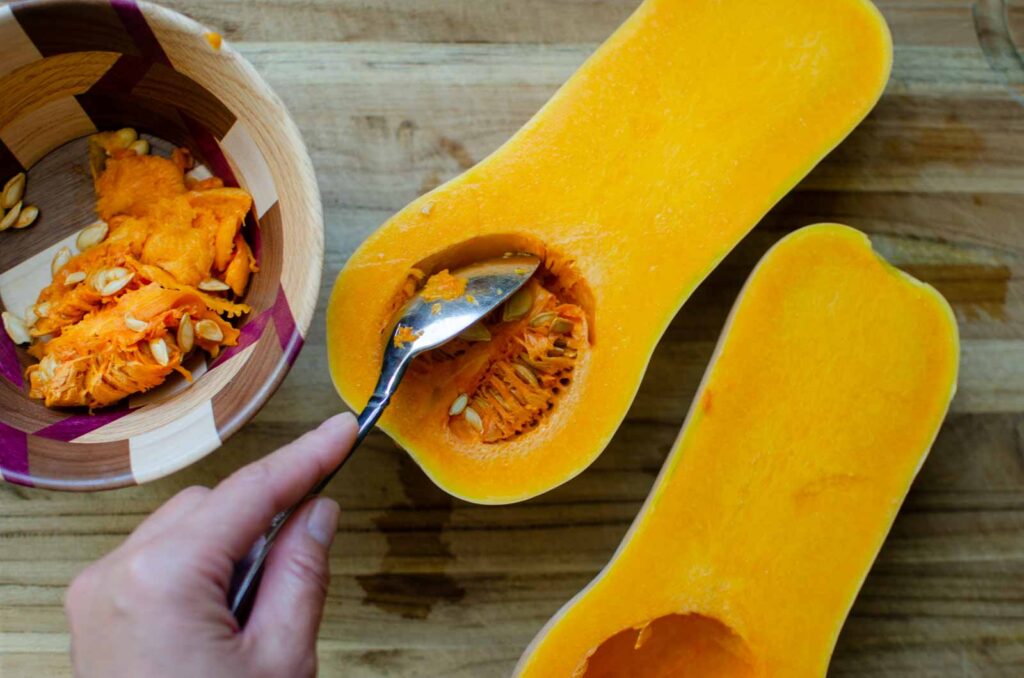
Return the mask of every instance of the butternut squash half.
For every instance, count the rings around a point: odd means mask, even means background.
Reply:
[[[954,392],[958,366],[957,322],[945,300],[932,288],[895,269],[874,254],[865,235],[842,225],[819,225],[800,230],[779,242],[761,261],[738,299],[678,440],[644,506],[615,555],[599,576],[545,626],[519,663],[518,678],[777,677],[823,676],[844,619],[940,426]]]
[[[355,409],[365,404],[376,380],[390,314],[425,277],[478,257],[528,250],[546,261],[531,286],[527,313],[513,322],[492,322],[413,366],[380,424],[448,492],[478,503],[507,503],[535,496],[574,477],[601,453],[625,415],[660,335],[692,291],[756,222],[865,116],[881,94],[890,70],[891,46],[886,24],[867,0],[648,0],[511,140],[471,170],[411,203],[372,234],[352,256],[337,279],[328,309],[328,344],[333,381],[344,400]],[[460,410],[463,393],[470,405]]]

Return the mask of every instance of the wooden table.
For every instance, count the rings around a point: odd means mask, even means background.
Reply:
[[[868,120],[748,237],[688,303],[663,339],[629,417],[603,456],[581,477],[531,502],[500,508],[469,505],[440,492],[392,442],[376,433],[330,489],[345,511],[332,559],[333,578],[320,644],[323,675],[487,678],[508,675],[523,648],[546,619],[606,563],[644,499],[679,428],[726,313],[754,261],[782,234],[807,223],[834,219],[866,230],[885,257],[939,288],[955,306],[964,343],[960,390],[944,428],[843,630],[831,669],[835,676],[1021,676],[1024,664],[1024,67],[996,21],[1002,0],[881,0],[897,44],[894,75],[882,102]],[[318,172],[326,210],[327,254],[320,310],[306,348],[272,403],[223,449],[185,471],[144,487],[89,496],[0,487],[0,676],[69,676],[62,594],[72,575],[113,547],[154,508],[187,484],[211,484],[316,424],[341,406],[326,373],[322,306],[337,272],[354,247],[395,209],[484,157],[527,119],[636,4],[635,0],[508,0],[500,3],[447,0],[222,0],[215,4],[176,0],[166,3],[218,29],[253,62],[286,101],[305,137]],[[1011,1],[1010,32],[1024,46],[1024,2]]]

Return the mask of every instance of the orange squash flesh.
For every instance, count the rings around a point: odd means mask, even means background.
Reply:
[[[560,303],[586,311],[587,335],[572,368],[571,383],[554,396],[546,413],[524,431],[488,442],[448,415],[471,358],[458,356],[449,374],[439,369],[407,376],[380,424],[448,492],[478,503],[505,503],[529,498],[567,481],[588,466],[607,444],[629,407],[657,341],[679,307],[740,238],[867,114],[881,93],[890,71],[891,49],[888,31],[878,11],[867,0],[648,0],[508,143],[466,173],[413,202],[377,230],[353,255],[337,279],[328,310],[328,347],[334,384],[345,401],[356,410],[366,403],[377,377],[388,320],[415,270],[431,275],[472,254],[489,257],[507,251],[530,251],[544,259],[544,288]]]
[[[950,307],[936,291],[881,261],[861,233],[840,225],[820,225],[799,230],[779,243],[763,258],[737,301],[682,432],[647,501],[616,554],[599,576],[545,626],[519,663],[518,678],[620,678],[646,676],[823,676],[844,619],[940,426],[955,389],[958,364],[958,330]],[[700,648],[717,648],[702,672],[690,674],[694,653]]]
[[[241,296],[257,263],[240,230],[253,200],[243,189],[224,188],[219,180],[188,188],[184,173],[192,161],[184,149],[177,149],[170,160],[112,146],[118,135],[102,132],[90,138],[90,162],[95,178],[98,216],[109,226],[106,238],[73,256],[55,272],[53,282],[41,291],[33,310],[37,317],[30,331],[36,341],[28,351],[41,362],[26,369],[31,397],[42,399],[47,406],[103,407],[158,385],[175,369],[190,378],[190,374],[180,364],[194,345],[216,356],[222,347],[236,345],[239,332],[219,316],[235,317],[249,310],[245,305],[197,288],[216,279]],[[185,315],[190,323],[213,323],[222,337],[216,342],[198,335],[184,347],[176,343]],[[104,283],[111,277],[128,282],[108,288]]]
[[[464,294],[467,283],[466,279],[453,276],[446,268],[430,277],[421,292],[422,300],[430,302],[450,301],[456,299]]]
[[[213,353],[221,346],[236,345],[239,332],[207,307],[197,294],[165,289],[153,282],[145,286],[129,291],[101,310],[88,314],[81,321],[69,326],[58,336],[40,347],[41,362],[27,370],[33,397],[45,398],[47,405],[77,405],[100,406],[118,401],[134,393],[148,390],[162,383],[171,372],[177,370],[190,377],[181,365],[185,354],[172,338],[184,315],[188,314],[192,323],[206,320],[218,325],[224,338],[218,342],[209,342],[200,337],[195,340],[198,346]],[[144,346],[152,339],[162,339],[166,342],[169,360],[161,366]],[[126,314],[145,324],[145,329],[133,330],[125,325]]]

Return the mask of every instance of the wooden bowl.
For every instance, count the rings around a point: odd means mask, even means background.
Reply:
[[[23,371],[33,360],[0,331],[0,472],[6,481],[52,489],[97,490],[134,484],[164,476],[210,453],[252,416],[274,392],[295,359],[314,312],[323,258],[322,210],[312,166],[298,132],[282,103],[250,65],[228,45],[219,46],[207,29],[175,12],[134,0],[43,0],[0,7],[0,181],[27,170],[26,202],[40,207],[39,221],[27,229],[0,231],[0,306],[21,316],[50,278],[50,262],[58,248],[73,242],[78,231],[96,218],[84,137],[97,131],[133,127],[150,136],[154,150],[185,146],[228,185],[241,185],[254,196],[254,207],[245,229],[260,264],[244,300],[254,311],[241,321],[241,343],[215,359],[193,356],[194,382],[173,378],[157,389],[99,412],[50,409],[28,397]]]

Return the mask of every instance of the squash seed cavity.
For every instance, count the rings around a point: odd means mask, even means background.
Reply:
[[[586,313],[578,306],[567,302],[532,278],[501,307],[470,327],[449,343],[417,358],[413,363],[411,377],[458,387],[446,405],[447,424],[456,436],[478,440],[484,443],[498,443],[513,439],[534,429],[547,417],[571,382],[580,354],[589,347]]]
[[[390,323],[396,311],[416,294],[429,297],[427,304],[446,304],[458,292],[467,303],[478,303],[451,272],[490,256],[512,256],[512,252],[531,252],[543,262],[536,270],[524,268],[521,275],[528,278],[516,293],[454,339],[415,358],[398,393],[415,393],[415,399],[432,403],[431,421],[444,428],[452,438],[470,445],[507,443],[542,427],[575,383],[596,337],[591,326],[595,298],[572,257],[526,237],[504,235],[472,239],[434,254],[409,268],[390,303],[381,309],[378,328],[383,341],[393,329]]]

